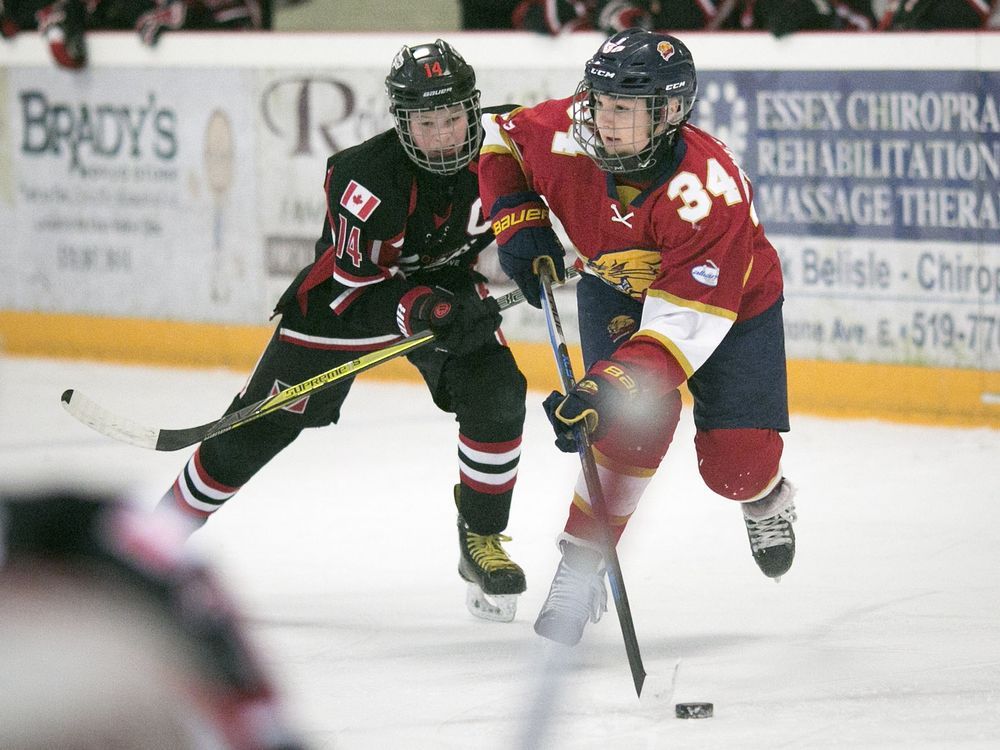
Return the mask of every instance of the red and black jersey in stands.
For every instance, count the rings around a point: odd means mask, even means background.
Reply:
[[[783,284],[778,258],[755,213],[751,184],[724,144],[692,125],[683,125],[671,164],[663,164],[646,187],[617,183],[584,154],[571,132],[572,97],[489,118],[479,166],[482,200],[489,208],[499,196],[531,189],[543,195],[585,262],[585,271],[644,304],[640,329],[614,353],[617,361],[634,361],[642,368],[660,371],[674,388],[705,362],[735,323],[761,314],[781,297]]]

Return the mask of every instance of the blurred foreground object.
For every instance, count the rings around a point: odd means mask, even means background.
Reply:
[[[281,718],[273,688],[251,649],[234,608],[206,566],[181,545],[182,537],[161,518],[151,517],[107,496],[55,490],[34,495],[0,493],[0,643],[0,746],[6,750],[76,750],[166,748],[173,750],[292,750],[300,747]]]

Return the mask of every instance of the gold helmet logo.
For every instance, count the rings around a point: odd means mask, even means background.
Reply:
[[[657,51],[664,61],[668,61],[673,55],[675,51],[675,47],[669,41],[662,41],[657,44]]]

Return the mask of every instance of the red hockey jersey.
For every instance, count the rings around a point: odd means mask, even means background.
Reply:
[[[724,144],[690,124],[682,126],[673,163],[645,190],[617,184],[587,156],[572,135],[573,98],[546,101],[534,107],[485,117],[486,135],[480,160],[480,190],[484,207],[490,207],[499,196],[531,189],[542,195],[563,226],[589,272],[644,304],[640,329],[616,352],[615,360],[643,360],[646,367],[673,372],[677,381],[687,378],[708,359],[735,322],[752,318],[771,306],[781,297],[783,284],[778,258],[755,213],[751,183]]]

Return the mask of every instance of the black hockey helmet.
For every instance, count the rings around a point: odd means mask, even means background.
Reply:
[[[474,70],[451,45],[440,39],[433,43],[402,47],[396,55],[385,83],[390,102],[390,111],[394,118],[398,135],[410,159],[423,169],[440,174],[453,174],[466,166],[477,154],[482,137],[480,99]],[[416,146],[411,135],[410,120],[414,113],[431,111],[451,107],[463,107],[468,124],[465,141],[454,154],[428,154]]]
[[[659,146],[672,144],[679,129],[689,117],[697,95],[697,79],[693,58],[687,47],[675,37],[638,28],[631,28],[617,33],[606,40],[585,66],[584,77],[577,89],[573,134],[589,156],[604,170],[616,173],[624,173],[642,170],[654,165]],[[597,106],[598,96],[641,100],[650,116],[650,135],[648,144],[631,155],[615,154],[605,148],[594,122],[594,112]]]

